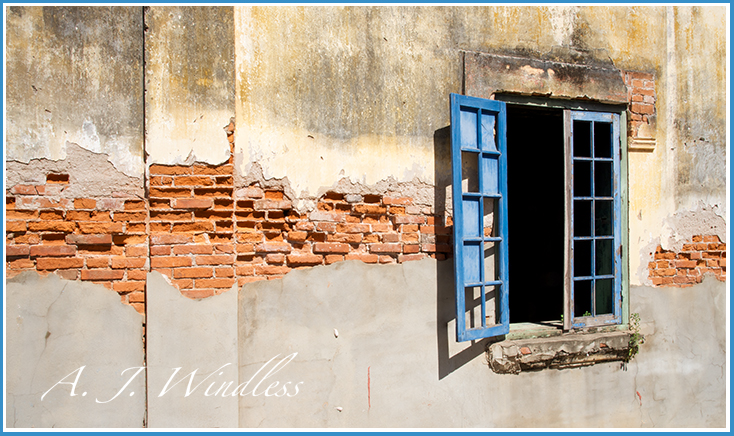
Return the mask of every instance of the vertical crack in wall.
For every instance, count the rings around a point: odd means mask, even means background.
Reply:
[[[147,332],[148,308],[148,288],[146,279],[144,287],[144,304],[145,320],[146,324],[143,327],[143,354],[145,369],[146,384],[145,395],[145,412],[143,418],[143,428],[147,428],[148,420],[148,401],[150,384],[147,360],[148,354]],[[147,128],[146,105],[144,101],[143,104],[143,120],[142,124],[143,128],[142,140],[144,168],[144,196],[146,200],[146,234],[150,235],[150,215],[149,200],[148,154],[146,150],[147,142],[146,126]],[[148,31],[148,27],[146,21],[146,13],[148,6],[141,7],[142,30],[142,75],[143,99],[145,100],[146,96],[146,36]],[[148,236],[148,259],[151,259],[150,246],[150,239]],[[150,265],[148,261],[148,270],[150,270]]]

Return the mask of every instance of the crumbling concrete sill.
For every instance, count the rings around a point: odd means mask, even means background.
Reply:
[[[487,351],[487,357],[490,368],[496,373],[509,374],[516,374],[522,371],[533,371],[545,369],[560,369],[587,366],[603,362],[623,361],[628,357],[630,332],[617,331],[600,333],[571,333],[553,337],[526,339],[508,340],[492,344]]]

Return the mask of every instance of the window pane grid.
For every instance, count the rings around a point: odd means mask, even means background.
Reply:
[[[608,281],[616,278],[614,274],[606,273],[610,268],[605,262],[613,261],[613,257],[609,258],[610,253],[597,251],[603,248],[609,248],[613,245],[599,245],[599,241],[614,241],[614,236],[605,225],[611,211],[606,204],[597,203],[615,201],[612,190],[612,175],[609,171],[614,163],[614,158],[604,149],[596,151],[597,133],[606,129],[597,129],[597,121],[581,121],[573,125],[580,127],[581,138],[577,138],[574,131],[573,141],[583,141],[580,147],[573,147],[582,151],[572,156],[572,173],[575,180],[572,184],[572,214],[580,228],[573,227],[573,244],[574,256],[583,256],[572,263],[586,270],[582,276],[575,276],[579,271],[575,271],[572,278],[572,293],[575,306],[577,301],[580,306],[573,310],[574,317],[587,316],[597,317],[597,283],[602,280],[607,280],[604,284],[608,287]],[[581,215],[577,217],[577,212],[573,209],[579,199],[590,202],[590,216]],[[580,252],[577,242],[586,241],[591,244],[581,251],[589,257],[587,258]],[[575,236],[577,231],[589,232],[590,236]],[[609,144],[610,138],[600,138],[603,149],[605,143]],[[576,284],[584,282],[584,290],[576,289]],[[611,126],[606,130],[611,135]],[[576,166],[583,161],[585,166]],[[584,314],[578,313],[585,308]],[[600,123],[609,126],[609,122]],[[597,271],[600,267],[604,271]],[[600,217],[597,213],[604,215]],[[603,226],[598,228],[598,224]]]
[[[462,341],[509,332],[507,304],[505,229],[506,210],[503,195],[506,191],[505,171],[505,108],[503,103],[452,94],[452,168],[453,174],[455,246],[457,253],[457,339]],[[466,292],[458,292],[462,287]]]

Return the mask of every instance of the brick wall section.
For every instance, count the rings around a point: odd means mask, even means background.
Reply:
[[[652,74],[636,72],[624,72],[623,77],[628,89],[628,96],[630,117],[629,122],[629,131],[628,133],[631,138],[637,138],[639,129],[642,124],[649,124],[654,121],[652,119],[656,114],[655,104],[656,100],[654,76]]]
[[[67,174],[49,174],[45,185],[16,185],[10,189],[10,195],[6,196],[6,277],[12,277],[26,270],[36,270],[41,273],[55,272],[64,279],[90,281],[115,290],[121,295],[122,301],[135,307],[140,313],[144,313],[144,295],[148,253],[147,214],[145,201],[137,199],[111,198],[85,198],[71,199],[59,197],[61,192],[70,182]]]
[[[653,261],[649,263],[649,276],[654,286],[668,286],[687,287],[701,282],[705,273],[709,272],[714,274],[716,278],[722,281],[726,281],[726,244],[720,241],[719,236],[694,236],[691,243],[684,244],[680,252],[667,251],[658,246]]]
[[[7,196],[6,247],[6,270],[9,278],[25,270],[36,270],[42,273],[54,272],[68,280],[86,280],[102,284],[120,293],[122,300],[144,313],[145,278],[148,269],[161,272],[188,298],[203,298],[225,292],[233,286],[253,281],[280,278],[291,270],[355,259],[370,263],[397,263],[429,257],[444,260],[451,252],[451,221],[432,214],[428,206],[414,204],[412,198],[383,195],[363,195],[329,192],[318,199],[315,210],[300,215],[282,190],[266,188],[256,184],[236,190],[234,186],[234,127],[231,123],[227,131],[231,150],[229,161],[219,165],[150,165],[148,169],[148,199],[89,198],[69,199],[60,197],[61,189],[69,183],[69,175],[49,174],[47,185],[12,187]]]
[[[429,257],[445,259],[452,249],[450,240],[452,229],[427,209],[414,205],[410,198],[370,195],[342,194],[330,191],[319,199],[316,210],[300,215],[280,191],[266,190],[254,185],[237,192],[235,214],[237,256],[235,266],[239,284],[259,280],[280,278],[290,270],[330,264],[341,261],[355,259],[368,263],[398,263]]]

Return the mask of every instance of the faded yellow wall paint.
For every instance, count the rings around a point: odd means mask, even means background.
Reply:
[[[449,176],[450,166],[436,158],[434,136],[449,124],[448,93],[462,91],[462,51],[532,56],[559,61],[573,61],[574,49],[587,58],[610,61],[619,69],[652,73],[656,76],[657,147],[653,153],[629,153],[630,241],[632,284],[645,283],[644,272],[637,271],[645,262],[645,248],[661,238],[665,221],[678,210],[692,207],[700,200],[726,211],[725,174],[725,7],[604,6],[408,7],[235,7],[237,153],[241,155],[239,170],[245,174],[254,162],[261,163],[266,177],[287,178],[299,195],[314,195],[346,177],[355,182],[373,183],[391,176],[405,182],[415,177],[430,184]]]
[[[6,159],[26,163],[33,159],[63,160],[67,158],[69,144],[75,144],[91,152],[104,154],[117,170],[131,177],[143,178],[143,136],[142,31],[143,23],[139,7],[44,7],[6,6],[6,155]]]
[[[156,7],[147,8],[145,41],[146,59],[146,149],[149,163],[171,164],[197,161],[218,164],[225,162],[231,155],[225,129],[234,115],[234,51],[231,7]]]

